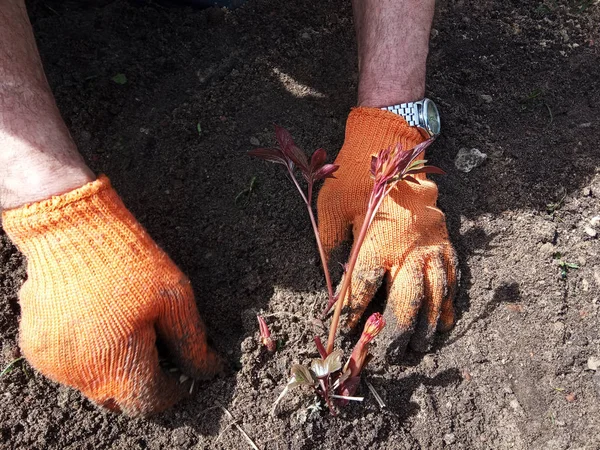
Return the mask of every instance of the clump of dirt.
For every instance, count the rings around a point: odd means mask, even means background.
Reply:
[[[310,408],[314,400],[298,393],[285,399],[274,419],[268,414],[294,362],[307,363],[315,354],[308,318],[326,302],[317,254],[304,208],[279,170],[245,156],[250,147],[272,144],[272,121],[287,127],[303,148],[325,147],[332,154],[341,146],[346,115],[355,101],[356,59],[350,2],[342,0],[279,2],[272,0],[251,0],[235,11],[167,8],[153,2],[92,2],[30,1],[29,8],[47,73],[61,110],[84,157],[95,171],[107,173],[131,210],[190,277],[215,345],[237,369],[230,376],[202,384],[194,397],[153,420],[133,420],[100,411],[74,391],[57,386],[21,363],[0,379],[0,444],[5,448],[210,448],[239,449],[247,443],[217,403],[226,407],[259,448],[548,448],[598,448],[600,375],[586,364],[590,357],[599,357],[600,249],[598,242],[600,206],[599,141],[600,65],[598,53],[600,8],[592,2],[550,1],[541,3],[457,0],[440,1],[432,35],[427,88],[442,112],[443,133],[430,153],[431,162],[449,173],[439,180],[441,208],[446,212],[451,236],[460,256],[462,279],[457,304],[459,319],[454,331],[440,337],[429,354],[408,353],[397,365],[373,368],[365,374],[387,405],[382,410],[363,384],[364,403],[347,407],[338,418]],[[4,235],[0,235],[0,368],[19,356],[16,343],[18,318],[17,290],[25,277],[25,262]],[[257,345],[256,311],[262,312],[283,347],[272,357]],[[461,148],[476,148],[489,156],[483,165],[466,174],[454,168],[454,157]],[[254,176],[257,183],[246,203],[233,201]],[[127,82],[113,81],[123,73]]]

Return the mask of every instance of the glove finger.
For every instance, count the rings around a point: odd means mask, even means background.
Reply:
[[[350,237],[350,221],[346,214],[342,208],[342,202],[331,185],[338,180],[332,179],[327,179],[318,197],[317,203],[318,225],[319,235],[327,257],[328,259],[332,249]]]
[[[424,281],[421,261],[417,258],[408,258],[399,266],[391,267],[388,284],[389,288],[387,303],[383,314],[387,324],[382,331],[377,353],[391,362],[396,362],[403,354],[412,334],[424,296]]]
[[[424,300],[420,309],[415,330],[410,341],[410,345],[413,350],[419,352],[424,352],[428,351],[433,340],[439,319],[443,300],[446,296],[448,291],[447,286],[448,286],[443,256],[441,252],[432,255],[426,260],[424,268]]]
[[[444,260],[447,279],[447,293],[442,303],[440,318],[438,325],[438,330],[441,332],[448,332],[454,325],[455,318],[454,305],[453,303],[458,285],[458,259],[455,250],[451,245],[447,245],[444,250]]]
[[[168,375],[160,368],[158,353],[155,345],[156,335],[152,326],[144,330],[138,330],[128,343],[126,352],[118,360],[117,364],[122,364],[122,368],[116,370],[124,375],[114,376],[103,383],[90,385],[88,389],[82,389],[83,393],[99,405],[115,412],[122,412],[130,416],[147,416],[167,409],[183,397],[185,391],[175,378]]]
[[[361,318],[368,305],[381,285],[385,274],[385,270],[382,265],[377,262],[377,258],[367,252],[362,252],[359,256],[353,271],[349,289],[345,301],[345,305],[348,309],[348,317],[345,327],[349,329],[354,328]]]
[[[205,326],[198,312],[190,282],[186,277],[182,276],[179,286],[162,290],[163,302],[163,307],[156,323],[157,330],[161,343],[165,345],[174,363],[186,374],[195,378],[208,379],[221,372],[224,366],[222,358],[208,345]]]

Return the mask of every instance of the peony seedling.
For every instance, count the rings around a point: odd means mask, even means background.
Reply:
[[[344,266],[344,274],[338,294],[334,294],[326,256],[321,242],[317,224],[313,210],[313,191],[316,182],[328,178],[332,178],[340,166],[326,163],[327,155],[324,149],[317,149],[310,158],[295,144],[289,132],[276,124],[275,131],[278,147],[254,149],[248,153],[253,156],[282,165],[300,194],[307,208],[320,256],[328,292],[328,302],[324,311],[324,317],[335,304],[335,308],[330,327],[327,346],[323,345],[320,336],[316,335],[314,341],[320,357],[312,361],[310,367],[297,364],[292,366],[290,379],[273,406],[273,413],[281,400],[290,390],[299,386],[308,386],[321,397],[328,406],[332,414],[336,414],[335,405],[342,406],[351,401],[362,401],[362,397],[353,396],[360,382],[360,374],[369,360],[369,345],[386,324],[380,313],[375,313],[368,318],[364,330],[349,359],[343,366],[341,362],[343,355],[341,350],[334,350],[334,341],[339,324],[343,304],[348,291],[352,274],[368,229],[385,197],[401,182],[419,183],[418,174],[432,173],[443,174],[442,170],[436,167],[426,165],[426,161],[419,158],[435,138],[431,138],[406,151],[400,144],[380,150],[377,154],[372,156],[370,172],[373,179],[373,188],[368,202],[366,215],[358,235],[355,239],[348,262]],[[273,343],[264,319],[259,317],[262,343],[268,347],[269,342]],[[298,169],[307,184],[304,190],[295,174]]]

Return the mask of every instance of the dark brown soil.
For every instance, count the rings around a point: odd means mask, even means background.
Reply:
[[[83,155],[95,171],[108,174],[128,206],[193,281],[201,310],[216,346],[236,368],[233,375],[201,385],[195,396],[152,420],[133,420],[100,411],[76,392],[53,384],[22,363],[0,379],[0,447],[25,449],[250,448],[232,421],[216,404],[223,404],[260,449],[530,448],[535,449],[600,449],[600,373],[588,369],[588,357],[599,357],[600,244],[584,230],[600,212],[599,134],[600,118],[600,7],[587,0],[508,1],[446,0],[439,2],[431,45],[427,92],[443,112],[443,134],[429,156],[449,174],[439,178],[441,207],[447,214],[450,233],[460,256],[462,275],[456,329],[439,339],[430,354],[409,353],[399,365],[372,369],[365,375],[388,405],[382,410],[364,385],[359,388],[366,401],[346,408],[338,418],[307,409],[315,400],[298,392],[285,399],[276,418],[268,414],[294,362],[308,362],[315,354],[308,318],[325,300],[323,282],[309,225],[301,204],[280,169],[248,158],[246,150],[273,142],[272,121],[287,127],[306,150],[323,146],[334,154],[342,143],[345,118],[356,97],[356,56],[349,0],[298,1],[251,0],[236,11],[173,9],[146,2],[118,0],[107,5],[43,0],[29,2],[40,50],[59,105]],[[16,345],[19,311],[16,293],[25,276],[25,262],[4,235],[0,235],[0,368],[18,356]],[[261,310],[284,347],[272,357],[257,345],[256,312]],[[489,155],[485,163],[468,174],[456,170],[453,159],[460,148],[477,148]],[[233,201],[255,175],[256,187],[246,203]],[[561,277],[560,260],[578,265]],[[119,85],[111,78],[124,73],[128,82]]]

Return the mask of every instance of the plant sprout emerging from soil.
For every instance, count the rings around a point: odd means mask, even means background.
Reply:
[[[272,339],[270,331],[263,317],[257,314],[257,319],[259,323],[260,335],[260,340],[261,344],[265,346],[269,352],[273,353],[276,349],[276,342]]]
[[[359,233],[355,239],[338,293],[334,294],[332,282],[324,249],[322,245],[313,209],[313,192],[315,183],[326,178],[332,178],[340,166],[326,163],[327,155],[322,148],[317,149],[310,158],[295,144],[289,132],[285,129],[276,125],[275,130],[278,147],[254,149],[248,153],[253,156],[282,165],[300,194],[307,208],[320,256],[328,292],[328,302],[323,313],[324,317],[335,304],[326,348],[318,335],[314,339],[320,358],[314,359],[309,367],[297,364],[291,367],[291,378],[273,406],[273,413],[279,402],[289,390],[298,386],[310,386],[324,401],[334,415],[336,406],[344,406],[350,401],[362,401],[362,397],[353,397],[360,382],[360,373],[369,360],[368,350],[370,344],[385,325],[385,319],[377,312],[368,318],[361,336],[346,364],[342,365],[343,354],[341,350],[334,350],[334,342],[340,320],[343,304],[350,285],[351,276],[368,229],[373,221],[384,198],[402,181],[419,183],[415,175],[423,173],[445,174],[440,168],[425,165],[426,161],[418,158],[435,138],[429,139],[411,149],[404,150],[400,143],[381,150],[372,157],[370,172],[374,181],[367,207],[367,212]],[[270,336],[266,323],[259,317],[262,343],[268,347]],[[296,170],[300,171],[307,185],[306,192],[301,186],[295,174]]]

